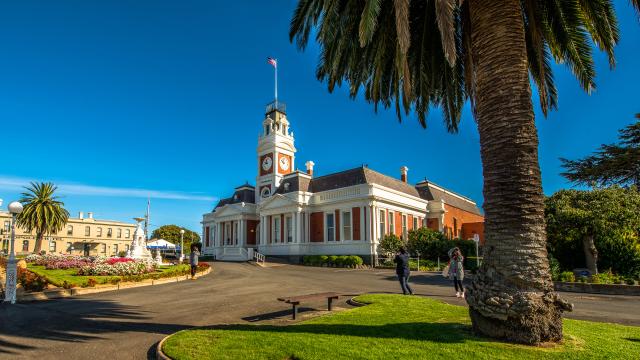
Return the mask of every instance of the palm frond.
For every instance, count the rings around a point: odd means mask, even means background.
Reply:
[[[444,51],[445,57],[451,66],[455,66],[456,59],[455,28],[454,24],[455,20],[454,12],[457,0],[435,0],[436,17]]]

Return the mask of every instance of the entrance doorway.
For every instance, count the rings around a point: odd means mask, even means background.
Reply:
[[[83,243],[83,250],[84,256],[87,256],[87,258],[90,254],[90,244],[85,243],[84,245]]]

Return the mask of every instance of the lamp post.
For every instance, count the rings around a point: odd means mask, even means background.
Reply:
[[[474,234],[473,239],[474,243],[475,241],[476,249],[476,264],[478,268],[480,266],[479,251],[479,243],[480,239],[478,234]]]
[[[5,296],[4,302],[10,302],[14,304],[16,300],[17,270],[17,267],[14,248],[16,220],[17,215],[23,211],[23,205],[19,202],[15,201],[9,204],[8,209],[12,217],[11,222],[10,252],[8,262],[7,261]]]
[[[181,264],[184,258],[183,245],[183,239],[185,231],[186,230],[182,229],[180,231],[181,238],[180,255],[180,260]]]

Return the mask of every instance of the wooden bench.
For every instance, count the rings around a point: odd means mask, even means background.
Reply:
[[[304,295],[289,297],[281,297],[277,300],[293,305],[293,311],[292,318],[295,320],[297,316],[298,306],[303,301],[318,299],[322,299],[326,298],[328,306],[328,311],[332,311],[332,304],[333,300],[337,300],[339,298],[339,294],[334,292],[327,292],[323,293],[319,293]]]

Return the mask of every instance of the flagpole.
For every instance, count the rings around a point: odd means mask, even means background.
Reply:
[[[274,66],[275,70],[275,99],[276,109],[277,107],[277,102],[278,98],[277,93],[277,67],[278,69],[277,63],[277,59],[275,59],[276,61],[276,66]]]

